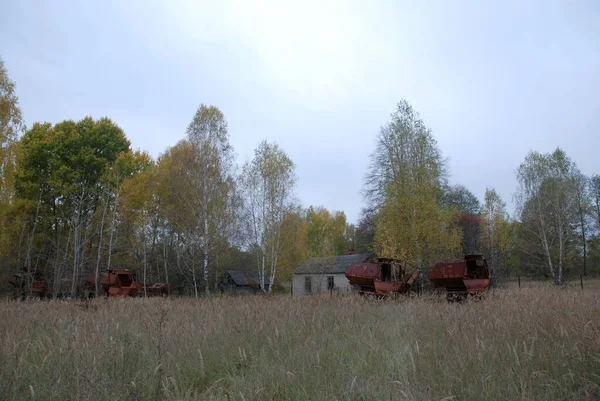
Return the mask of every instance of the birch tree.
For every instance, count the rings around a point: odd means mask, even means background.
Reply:
[[[275,279],[282,245],[281,236],[282,226],[286,215],[291,209],[294,188],[296,180],[295,173],[295,165],[286,153],[275,143],[262,141],[256,150],[253,160],[244,164],[241,180],[245,197],[245,214],[251,245],[257,246],[260,250],[257,260],[257,265],[261,290],[271,292]],[[265,284],[269,284],[267,290]]]
[[[209,274],[209,264],[213,256],[212,251],[218,244],[218,239],[222,234],[230,231],[233,224],[235,211],[234,201],[235,185],[233,174],[233,149],[229,142],[228,127],[223,114],[218,108],[202,104],[198,109],[187,129],[187,137],[193,148],[194,175],[193,187],[200,200],[200,209],[197,214],[198,218],[199,239],[202,247],[203,277],[206,295],[210,295]]]
[[[483,228],[483,240],[485,252],[490,261],[492,277],[493,281],[497,280],[499,272],[503,263],[507,263],[509,249],[511,241],[511,229],[506,208],[506,204],[497,192],[493,189],[486,188],[482,212]]]
[[[541,154],[537,152],[530,152],[517,170],[518,190],[516,198],[518,209],[521,213],[522,227],[527,233],[535,238],[537,243],[537,249],[527,251],[539,252],[543,256],[548,273],[557,285],[562,285],[564,281],[565,264],[570,250],[570,242],[573,233],[572,229],[576,224],[577,220],[575,195],[576,191],[575,165],[559,147],[552,154]]]
[[[461,232],[454,226],[453,213],[445,211],[442,207],[442,189],[445,183],[446,172],[441,153],[434,138],[419,116],[407,102],[403,100],[398,104],[396,112],[392,114],[391,122],[382,128],[377,138],[376,149],[372,155],[365,191],[369,206],[376,214],[375,249],[379,255],[401,259],[421,267],[441,258],[451,257],[460,251]]]
[[[15,82],[11,80],[2,58],[0,56],[0,218],[0,222],[3,228],[0,232],[0,258],[6,260],[9,254],[14,251],[14,245],[9,228],[9,219],[10,209],[13,205],[17,141],[19,136],[25,129],[17,95]],[[23,231],[24,226],[15,228],[18,231]],[[4,266],[8,265],[5,261]]]
[[[161,226],[169,229],[169,233],[163,233],[175,239],[174,250],[178,268],[194,289],[194,295],[199,296],[198,287],[203,283],[205,295],[210,295],[209,271],[218,265],[217,251],[225,248],[222,242],[234,237],[238,202],[239,204],[234,176],[233,149],[229,142],[227,123],[221,111],[215,107],[200,105],[187,129],[187,138],[168,150],[159,159],[157,176],[159,181],[157,193]],[[163,247],[163,256],[168,253]],[[201,270],[201,276],[197,270]]]

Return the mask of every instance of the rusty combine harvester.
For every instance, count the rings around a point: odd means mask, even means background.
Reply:
[[[99,278],[99,285],[107,297],[126,297],[145,296],[169,296],[169,289],[166,283],[156,283],[146,287],[146,291],[144,291],[144,286],[137,282],[135,274],[127,269],[109,269],[107,273],[101,274]],[[89,274],[86,280],[86,288],[85,297],[90,298],[95,290],[95,279],[93,274]]]
[[[135,275],[127,269],[109,269],[107,273],[101,274],[99,278],[99,286],[105,293],[105,295],[110,297],[117,296],[125,297],[138,295],[141,291],[143,294],[143,287],[137,283]],[[88,298],[95,290],[95,279],[93,274],[89,274],[86,280],[86,294]]]
[[[345,275],[351,285],[358,289],[359,294],[364,295],[374,295],[378,297],[386,297],[392,295],[408,293],[419,274],[421,269],[417,269],[409,276],[407,276],[405,266],[400,260],[387,258],[378,258],[376,262],[361,262],[353,264],[346,272]]]
[[[165,283],[155,283],[146,287],[146,291],[144,291],[144,286],[137,282],[135,274],[127,269],[110,269],[99,276],[99,287],[104,296],[111,297],[159,296],[168,296],[170,293],[170,287]],[[20,272],[13,275],[14,277],[8,280],[13,287],[13,299],[39,298],[53,298],[51,282],[50,285],[40,271],[30,272],[23,268]],[[89,299],[95,297],[95,279],[93,274],[89,274],[85,280],[76,288],[76,298]],[[70,297],[70,293],[71,279],[61,279],[58,285],[59,289],[56,294],[56,298],[61,298]]]
[[[486,292],[489,286],[490,280],[490,275],[487,261],[483,255],[477,254],[464,255],[464,260],[455,260],[442,262],[438,263],[431,268],[428,278],[435,288],[445,289],[447,294],[447,299],[462,299],[468,296],[480,296]]]

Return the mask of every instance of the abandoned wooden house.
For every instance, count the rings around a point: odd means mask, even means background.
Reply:
[[[237,270],[227,270],[225,277],[219,284],[220,290],[225,293],[236,294],[251,294],[260,293],[259,277],[257,273]],[[269,284],[265,282],[265,289],[268,290]]]
[[[348,293],[354,290],[345,276],[345,272],[349,269],[352,264],[359,262],[365,262],[372,259],[371,253],[363,253],[361,254],[351,254],[326,257],[312,257],[296,269],[293,279],[292,286],[293,295],[307,295],[330,292],[343,293]]]

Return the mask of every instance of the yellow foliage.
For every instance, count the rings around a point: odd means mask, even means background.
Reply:
[[[281,250],[278,259],[278,272],[277,281],[284,282],[292,279],[295,269],[303,263],[309,257],[308,238],[308,223],[297,213],[288,213],[285,217],[282,225],[281,234]]]
[[[376,225],[375,246],[378,256],[402,259],[408,263],[421,267],[426,267],[438,260],[455,257],[460,250],[461,244],[461,230],[454,226],[452,213],[442,209],[435,195],[433,186],[414,184],[403,186],[390,191],[381,209]]]

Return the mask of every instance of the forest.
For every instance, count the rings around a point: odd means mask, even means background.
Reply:
[[[359,222],[349,223],[343,210],[329,210],[321,205],[301,205],[294,192],[298,180],[293,159],[275,142],[264,140],[256,147],[252,160],[239,164],[232,145],[226,117],[217,106],[200,104],[178,143],[154,158],[145,151],[134,149],[125,132],[108,117],[77,116],[55,124],[39,121],[26,121],[19,107],[18,88],[0,58],[0,264],[4,279],[23,269],[41,272],[50,279],[52,294],[76,292],[84,277],[118,267],[132,269],[143,283],[166,282],[178,293],[198,297],[216,292],[226,269],[257,271],[261,290],[281,292],[296,268],[309,257],[368,251],[381,256],[399,258],[424,269],[441,259],[459,257],[464,253],[482,253],[489,259],[495,281],[517,275],[550,280],[559,286],[574,277],[600,274],[600,175],[586,176],[560,147],[547,154],[532,150],[515,169],[515,212],[512,216],[490,180],[482,201],[464,185],[450,185],[450,172],[433,133],[408,102],[402,99],[368,146],[372,149],[369,168],[360,187],[365,199]]]

